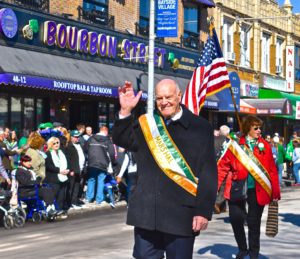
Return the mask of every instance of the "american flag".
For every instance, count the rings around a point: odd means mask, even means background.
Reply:
[[[216,28],[211,28],[212,32],[209,36],[199,59],[197,68],[194,71],[192,77],[188,86],[183,96],[182,103],[190,110],[195,114],[199,115],[200,110],[204,104],[205,98],[218,92],[226,88],[230,87],[230,82],[224,58],[222,52],[215,29]]]

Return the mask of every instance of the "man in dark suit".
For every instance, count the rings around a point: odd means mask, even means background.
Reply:
[[[141,96],[141,92],[135,95],[131,83],[126,81],[124,86],[119,88],[120,111],[119,117],[115,122],[113,133],[113,142],[133,152],[137,162],[138,179],[136,188],[130,198],[128,207],[127,224],[134,226],[135,242],[133,256],[140,259],[151,258],[163,258],[165,252],[167,258],[182,258],[187,259],[192,258],[195,236],[207,228],[208,222],[212,216],[217,190],[217,171],[213,140],[213,130],[207,121],[200,117],[194,115],[180,104],[182,95],[180,89],[174,80],[164,79],[158,83],[155,90],[156,100],[156,110],[153,114],[141,115],[137,123],[131,113],[138,103]]]

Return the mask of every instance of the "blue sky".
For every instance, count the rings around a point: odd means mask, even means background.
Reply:
[[[290,2],[293,6],[293,13],[300,13],[300,0],[290,0]],[[285,0],[278,0],[279,5],[282,6],[284,4]]]

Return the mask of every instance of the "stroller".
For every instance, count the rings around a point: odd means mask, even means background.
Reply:
[[[23,198],[19,197],[18,200],[19,205],[20,205],[25,202],[27,209],[26,207],[27,214],[26,218],[27,220],[31,219],[34,223],[40,223],[43,219],[48,221],[51,222],[55,220],[57,215],[58,214],[49,214],[46,209],[46,204],[39,196],[39,185],[34,185],[32,186],[26,186],[30,189],[34,189],[34,193],[35,194],[30,197]],[[52,188],[47,185],[43,183],[43,188]]]
[[[4,213],[3,218],[3,225],[6,229],[10,229],[14,227],[15,227],[19,228],[24,226],[26,218],[26,213],[22,207],[20,206],[15,207],[10,205],[10,200],[12,195],[11,191],[0,189],[0,210]]]
[[[113,199],[115,203],[116,202],[119,202],[121,199],[121,193],[119,189],[118,183],[117,182],[113,177],[113,176],[109,174],[109,175],[106,176],[105,182],[105,186],[104,190],[106,193],[106,199],[109,200]]]

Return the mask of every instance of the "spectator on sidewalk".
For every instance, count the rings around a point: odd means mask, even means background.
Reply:
[[[227,144],[230,139],[230,128],[226,125],[222,125],[219,130],[220,134],[219,136],[215,137],[215,150],[217,162],[223,154],[225,152]],[[219,189],[216,200],[214,213],[219,214],[223,212],[226,212],[226,200],[224,197],[224,189],[226,180],[225,178]]]
[[[68,178],[69,171],[66,156],[60,148],[60,140],[56,137],[52,137],[47,141],[46,164],[46,176],[44,182],[50,184],[53,190],[59,209],[66,211],[68,208],[66,202],[66,190]]]
[[[277,167],[279,178],[279,183],[281,187],[282,185],[282,178],[284,167],[284,163],[285,151],[282,145],[281,145],[279,136],[274,136],[273,139],[273,148],[277,149],[276,150],[276,158],[275,162]]]
[[[68,205],[73,208],[78,208],[80,207],[79,200],[79,191],[82,171],[84,167],[85,163],[85,156],[80,144],[79,143],[79,136],[82,134],[77,130],[73,130],[70,132],[71,140],[68,144],[66,150],[66,155],[70,171],[69,176],[68,188],[67,189]]]
[[[119,173],[116,178],[118,183],[121,183],[123,177],[125,173],[127,173],[127,177],[126,185],[127,183],[126,194],[126,200],[128,203],[129,198],[131,193],[133,193],[136,187],[137,181],[137,176],[138,178],[137,171],[137,167],[136,160],[134,156],[133,152],[127,151],[125,151],[124,159]]]
[[[85,129],[85,133],[87,133],[83,135],[83,139],[86,141],[88,141],[89,138],[93,135],[92,128],[91,126],[87,126]]]
[[[108,129],[106,126],[102,126],[98,133],[89,138],[86,144],[86,148],[88,156],[88,173],[87,186],[86,199],[88,203],[92,202],[95,198],[96,204],[101,204],[105,201],[104,192],[104,183],[106,176],[108,173],[107,171],[110,161],[114,161],[115,152],[113,144],[108,134]]]
[[[300,185],[300,177],[299,173],[300,167],[300,144],[298,139],[294,139],[293,141],[293,145],[294,147],[292,159],[293,163],[293,172],[295,181],[294,185],[296,186]]]
[[[43,151],[43,146],[44,148],[45,141],[38,132],[32,132],[29,136],[27,142],[28,148],[25,153],[27,155],[31,157],[32,159],[31,164],[32,168],[35,173],[37,177],[40,177],[43,181],[45,178],[46,174],[46,170],[45,163],[46,155]]]

